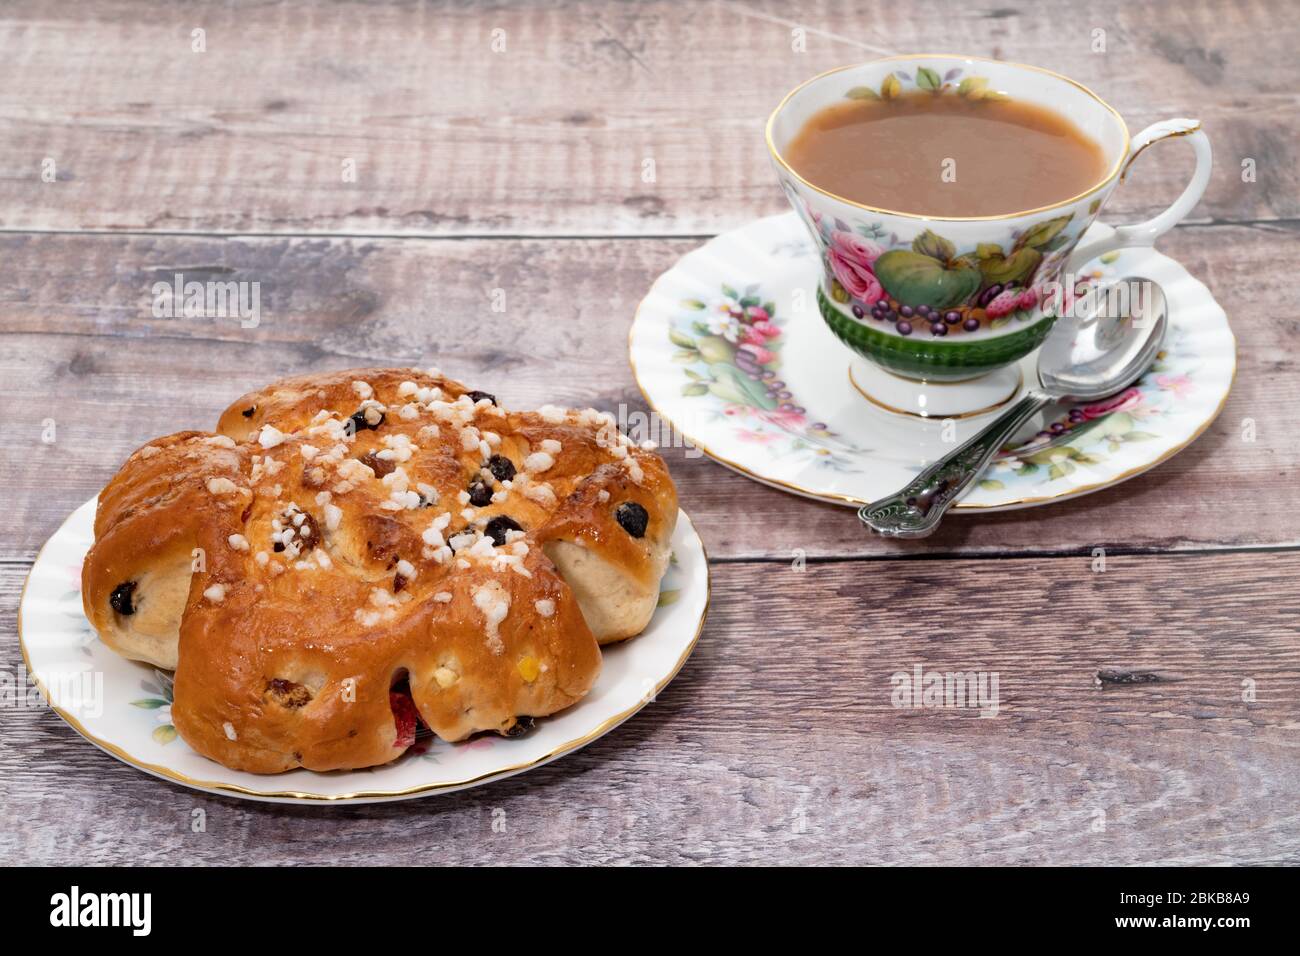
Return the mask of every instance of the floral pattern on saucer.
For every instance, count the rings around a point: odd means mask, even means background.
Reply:
[[[680,391],[683,396],[706,399],[705,415],[719,415],[732,420],[736,437],[779,455],[807,455],[821,467],[852,469],[851,453],[861,450],[846,444],[824,423],[810,420],[808,411],[779,376],[784,336],[774,301],[762,299],[760,283],[751,283],[741,291],[722,282],[719,295],[709,302],[689,298],[680,302],[682,314],[669,325],[667,336],[676,349],[672,360],[682,365],[685,379]]]
[[[1195,398],[1197,371],[1195,360],[1179,347],[1182,331],[1174,327],[1151,369],[1137,384],[1099,402],[1056,407],[1058,414],[1046,427],[1018,445],[1003,450],[978,484],[987,490],[1003,490],[1011,483],[1043,484],[1072,474],[1081,466],[1104,466],[1107,456],[1122,452],[1126,444],[1158,440],[1159,418],[1179,415]]]
[[[857,394],[847,375],[851,354],[826,326],[812,301],[822,268],[821,255],[794,211],[756,221],[720,236],[686,256],[655,282],[639,309],[628,340],[634,375],[649,404],[683,439],[734,470],[775,487],[833,503],[857,505],[890,495],[951,446],[938,444],[940,422],[906,418],[878,410]],[[1034,429],[1017,437],[955,506],[959,510],[1013,508],[1059,500],[1113,485],[1160,463],[1193,441],[1215,418],[1225,402],[1235,373],[1236,345],[1225,314],[1208,290],[1177,262],[1151,249],[1130,249],[1089,263],[1081,277],[1100,286],[1126,276],[1142,276],[1162,285],[1170,308],[1170,331],[1156,365],[1131,388],[1098,403],[1050,405]],[[1026,380],[1033,378],[1035,354],[1020,360]],[[971,435],[984,421],[957,423]],[[1088,237],[1104,235],[1110,227],[1093,225]]]

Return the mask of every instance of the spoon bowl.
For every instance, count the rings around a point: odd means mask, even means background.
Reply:
[[[1163,290],[1154,281],[1141,277],[1130,277],[1105,289],[1101,298],[1090,300],[1097,306],[1088,317],[1059,320],[1041,348],[1038,361],[1038,374],[1041,388],[1055,399],[1069,398],[1084,401],[1100,399],[1132,384],[1150,365],[1163,341],[1167,319],[1167,303]]]

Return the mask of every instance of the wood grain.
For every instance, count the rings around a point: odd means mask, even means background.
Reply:
[[[27,560],[70,510],[98,492],[132,449],[163,433],[210,424],[235,396],[283,375],[377,363],[435,365],[522,408],[553,401],[627,411],[645,409],[626,361],[626,336],[636,302],[657,275],[696,243],[684,240],[586,241],[263,239],[0,235],[6,277],[0,301],[0,403],[19,412],[0,421],[0,471],[11,505],[9,532],[0,538],[0,558]],[[1145,477],[1076,501],[1001,515],[955,516],[925,542],[889,542],[864,534],[851,512],[762,488],[706,459],[668,450],[684,506],[694,515],[713,557],[792,557],[796,548],[812,558],[885,555],[1006,554],[1293,546],[1300,541],[1300,493],[1293,478],[1300,458],[1289,411],[1300,401],[1295,321],[1290,277],[1274,264],[1300,259],[1300,233],[1283,225],[1181,227],[1163,246],[1220,294],[1240,341],[1237,385],[1219,421],[1195,444]],[[235,319],[154,319],[149,310],[151,285],[181,269],[189,276],[261,282],[263,318],[258,329],[242,329]],[[57,424],[55,444],[42,443],[42,422],[51,416]],[[504,290],[506,311],[492,312],[492,289]],[[1255,442],[1242,440],[1246,418],[1255,422]]]
[[[1042,65],[1089,84],[1121,110],[1134,131],[1169,116],[1198,115],[1214,142],[1220,165],[1197,215],[1209,220],[1294,218],[1300,208],[1300,96],[1285,65],[1295,54],[1290,0],[1227,4],[1213,0],[1095,0],[1084,14],[1072,0],[1046,0],[1029,8],[926,0],[897,4],[700,2],[524,2],[519,4],[243,2],[198,7],[136,0],[69,5],[23,0],[6,4],[0,44],[0,229],[427,235],[709,234],[784,208],[760,134],[767,114],[788,88],[830,67],[897,52],[962,51]],[[1182,148],[1164,147],[1144,157],[1111,204],[1114,214],[1150,213],[1166,204],[1185,183],[1192,164]],[[1254,161],[1258,181],[1242,182],[1241,162]],[[44,160],[54,160],[57,181],[42,181]],[[192,50],[194,29],[204,30],[205,52]],[[1093,52],[1098,30],[1104,31],[1105,52]],[[355,182],[343,178],[347,161],[355,163]]]
[[[1300,555],[1273,555],[1263,576],[1257,554],[1113,559],[1105,573],[1092,573],[1086,559],[830,563],[798,573],[773,563],[733,563],[716,567],[713,612],[694,657],[654,704],[605,739],[538,771],[471,791],[404,804],[367,807],[270,807],[203,795],[149,777],[99,752],[43,707],[7,708],[0,752],[0,850],[10,862],[82,863],[751,863],[1283,863],[1300,861],[1300,816],[1293,795],[1300,764],[1300,644],[1298,637]],[[975,709],[896,709],[891,676],[920,664],[929,672],[997,671],[999,711],[983,719]],[[25,566],[0,564],[0,624],[9,632]],[[1099,684],[1099,672],[1161,674],[1158,682]],[[18,651],[11,641],[0,652],[0,668],[16,674]],[[207,832],[191,833],[192,810],[205,810]],[[1257,699],[1242,701],[1247,679]],[[503,812],[506,832],[492,830]]]
[[[1300,121],[1295,18],[1288,0],[1051,0],[1025,5],[919,0],[910,3],[534,0],[512,3],[238,0],[220,5],[104,0],[68,5],[12,0],[0,14],[0,479],[0,673],[19,674],[15,609],[36,550],[73,508],[96,493],[132,448],[161,433],[211,422],[233,396],[280,375],[373,362],[434,363],[520,407],[548,401],[644,409],[626,363],[626,328],[650,281],[706,236],[784,209],[759,132],[782,92],[820,70],[893,52],[946,49],[1033,63],[1072,75],[1115,104],[1134,130],[1170,115],[1200,116],[1215,144],[1216,170],[1196,217],[1161,242],[1224,303],[1239,341],[1238,382],[1219,422],[1189,449],[1139,480],[1072,502],[1021,512],[953,518],[929,541],[891,544],[863,535],[851,513],[765,489],[710,462],[668,451],[682,495],[714,559],[714,607],[695,656],[652,706],[594,745],[527,775],[447,797],[368,807],[276,807],[206,796],[151,778],[100,753],[43,706],[0,701],[0,854],[12,864],[733,863],[1300,863],[1300,639],[1300,447],[1293,438],[1300,304],[1289,266],[1300,258]],[[260,282],[263,323],[151,317],[149,287],[174,273]],[[999,712],[893,707],[891,676],[914,668],[999,674]],[[1192,167],[1183,147],[1149,151],[1106,210],[1110,222],[1155,212],[1176,194]],[[1107,548],[1106,572],[1092,571],[1092,548]],[[193,810],[206,812],[206,832],[192,833]]]

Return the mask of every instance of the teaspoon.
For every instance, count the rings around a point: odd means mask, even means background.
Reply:
[[[862,522],[884,536],[905,538],[924,538],[935,530],[947,510],[985,468],[999,450],[1031,416],[1050,403],[1064,400],[1094,401],[1116,393],[1132,384],[1147,370],[1162,345],[1167,325],[1167,302],[1162,289],[1153,280],[1130,276],[1116,285],[1127,285],[1131,297],[1123,315],[1104,315],[1101,308],[1085,319],[1059,319],[1040,349],[1037,372],[1038,384],[986,428],[928,467],[898,493],[863,506],[858,513]]]

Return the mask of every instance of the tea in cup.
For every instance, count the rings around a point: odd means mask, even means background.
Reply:
[[[1014,396],[1022,382],[1018,361],[1038,347],[1071,298],[1074,273],[1093,258],[1124,247],[1148,246],[1190,212],[1208,184],[1212,158],[1209,143],[1197,120],[1177,119],[1156,123],[1132,138],[1119,114],[1090,90],[1062,76],[1034,67],[964,56],[917,55],[894,57],[831,71],[807,81],[787,95],[768,120],[767,141],[783,189],[817,244],[823,267],[816,294],[821,315],[836,336],[857,355],[849,370],[859,391],[886,409],[925,416],[959,416],[994,410]],[[1154,141],[1186,136],[1196,152],[1196,169],[1182,195],[1160,215],[1085,244],[1079,243],[1135,157]]]

